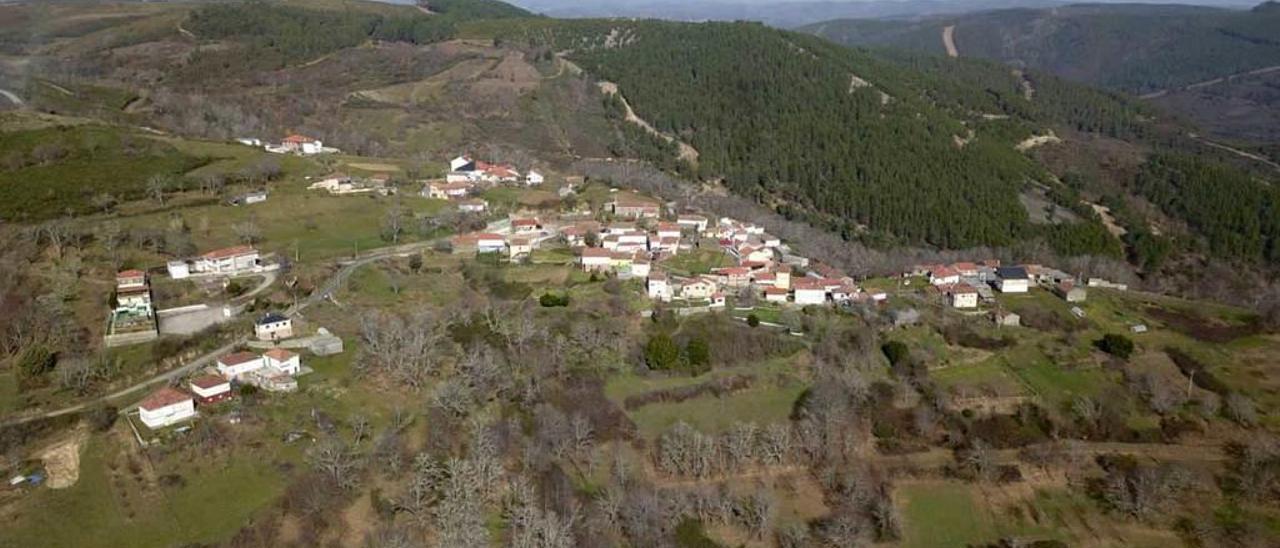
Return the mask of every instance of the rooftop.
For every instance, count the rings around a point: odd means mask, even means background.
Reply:
[[[251,246],[243,245],[209,251],[201,256],[207,259],[220,259],[233,257],[250,254],[256,254],[258,251]]]
[[[259,359],[259,356],[249,352],[242,351],[226,355],[218,359],[218,362],[227,366],[234,366],[250,362]]]
[[[288,321],[287,317],[279,313],[274,312],[270,312],[265,314],[257,320],[256,324],[261,325]]]
[[[166,407],[183,401],[187,401],[193,399],[187,394],[174,388],[166,386],[152,393],[143,400],[139,405],[140,409],[151,411]]]
[[[265,356],[277,361],[287,361],[297,356],[297,354],[282,348],[273,348],[264,353]]]
[[[215,375],[204,375],[188,381],[190,385],[207,390],[228,383],[229,381],[222,377]]]

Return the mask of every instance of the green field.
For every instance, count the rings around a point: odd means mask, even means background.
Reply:
[[[992,516],[993,509],[984,503],[986,499],[979,486],[949,481],[924,480],[899,486],[895,493],[902,515],[904,533],[903,546],[920,547],[964,546],[995,541],[1004,536],[1017,535],[1042,539],[1056,537],[1047,534],[1047,530],[1038,526],[1024,524],[1007,516]]]
[[[176,455],[157,464],[156,475],[177,474],[184,480],[179,486],[145,486],[125,467],[110,461],[109,455],[120,449],[113,441],[94,438],[83,451],[79,481],[72,487],[62,490],[43,489],[32,492],[20,511],[0,532],[0,546],[156,546],[200,542],[214,543],[225,541],[257,511],[275,499],[285,480],[272,466],[272,455],[245,450],[194,458],[181,458]]]

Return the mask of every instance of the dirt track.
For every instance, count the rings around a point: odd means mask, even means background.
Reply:
[[[942,29],[942,40],[948,56],[953,58],[959,56],[957,47],[955,46],[954,35],[955,25],[948,25]]]

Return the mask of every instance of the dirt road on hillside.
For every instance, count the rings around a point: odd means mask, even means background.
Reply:
[[[948,56],[951,57],[958,57],[958,50],[955,44],[954,35],[955,25],[948,25],[942,29],[942,40]]]

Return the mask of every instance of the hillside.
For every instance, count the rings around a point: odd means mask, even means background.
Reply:
[[[1012,9],[908,20],[834,20],[806,26],[802,30],[848,45],[899,48],[996,60],[1018,67],[1042,70],[1074,81],[1143,96],[1225,137],[1266,142],[1280,137],[1263,122],[1276,116],[1280,106],[1267,92],[1270,67],[1280,66],[1280,8],[1272,1],[1246,11],[1193,6],[1157,5],[1076,5],[1044,9]],[[955,50],[948,50],[947,38]]]
[[[38,22],[1,28],[15,52],[8,65],[29,108],[216,140],[304,132],[353,154],[404,157],[416,162],[415,173],[435,173],[429,159],[480,148],[524,166],[539,160],[567,164],[581,158],[638,157],[691,178],[716,183],[794,219],[802,220],[874,247],[922,246],[936,249],[1042,244],[1062,255],[1127,256],[1147,265],[1145,235],[1175,247],[1253,260],[1264,253],[1248,247],[1215,249],[1197,223],[1183,224],[1186,210],[1131,207],[1124,238],[1109,233],[1094,206],[1102,201],[1123,204],[1142,197],[1136,175],[1153,149],[1230,159],[1229,153],[1181,137],[1183,130],[1146,106],[1034,71],[1012,73],[996,63],[849,49],[800,33],[776,30],[758,24],[538,19],[488,3],[434,3],[430,14],[412,7],[296,2],[156,5],[154,3],[78,7],[77,21],[97,21],[64,28],[69,13],[12,5],[10,19]],[[1122,163],[1097,170],[1098,143],[1123,142],[1137,152]],[[1145,234],[1148,225],[1188,226],[1188,233],[1160,236]],[[60,28],[19,43],[27,28]]]
[[[1280,10],[1266,3],[1248,11],[1192,6],[1152,5],[1080,5],[1053,8],[1000,10],[911,21],[832,21],[806,26],[802,30],[850,45],[903,47],[944,54],[943,29],[954,26],[953,40],[960,55],[998,60],[1018,66],[1044,70],[1072,80],[1137,94],[1146,94],[1280,64]]]

